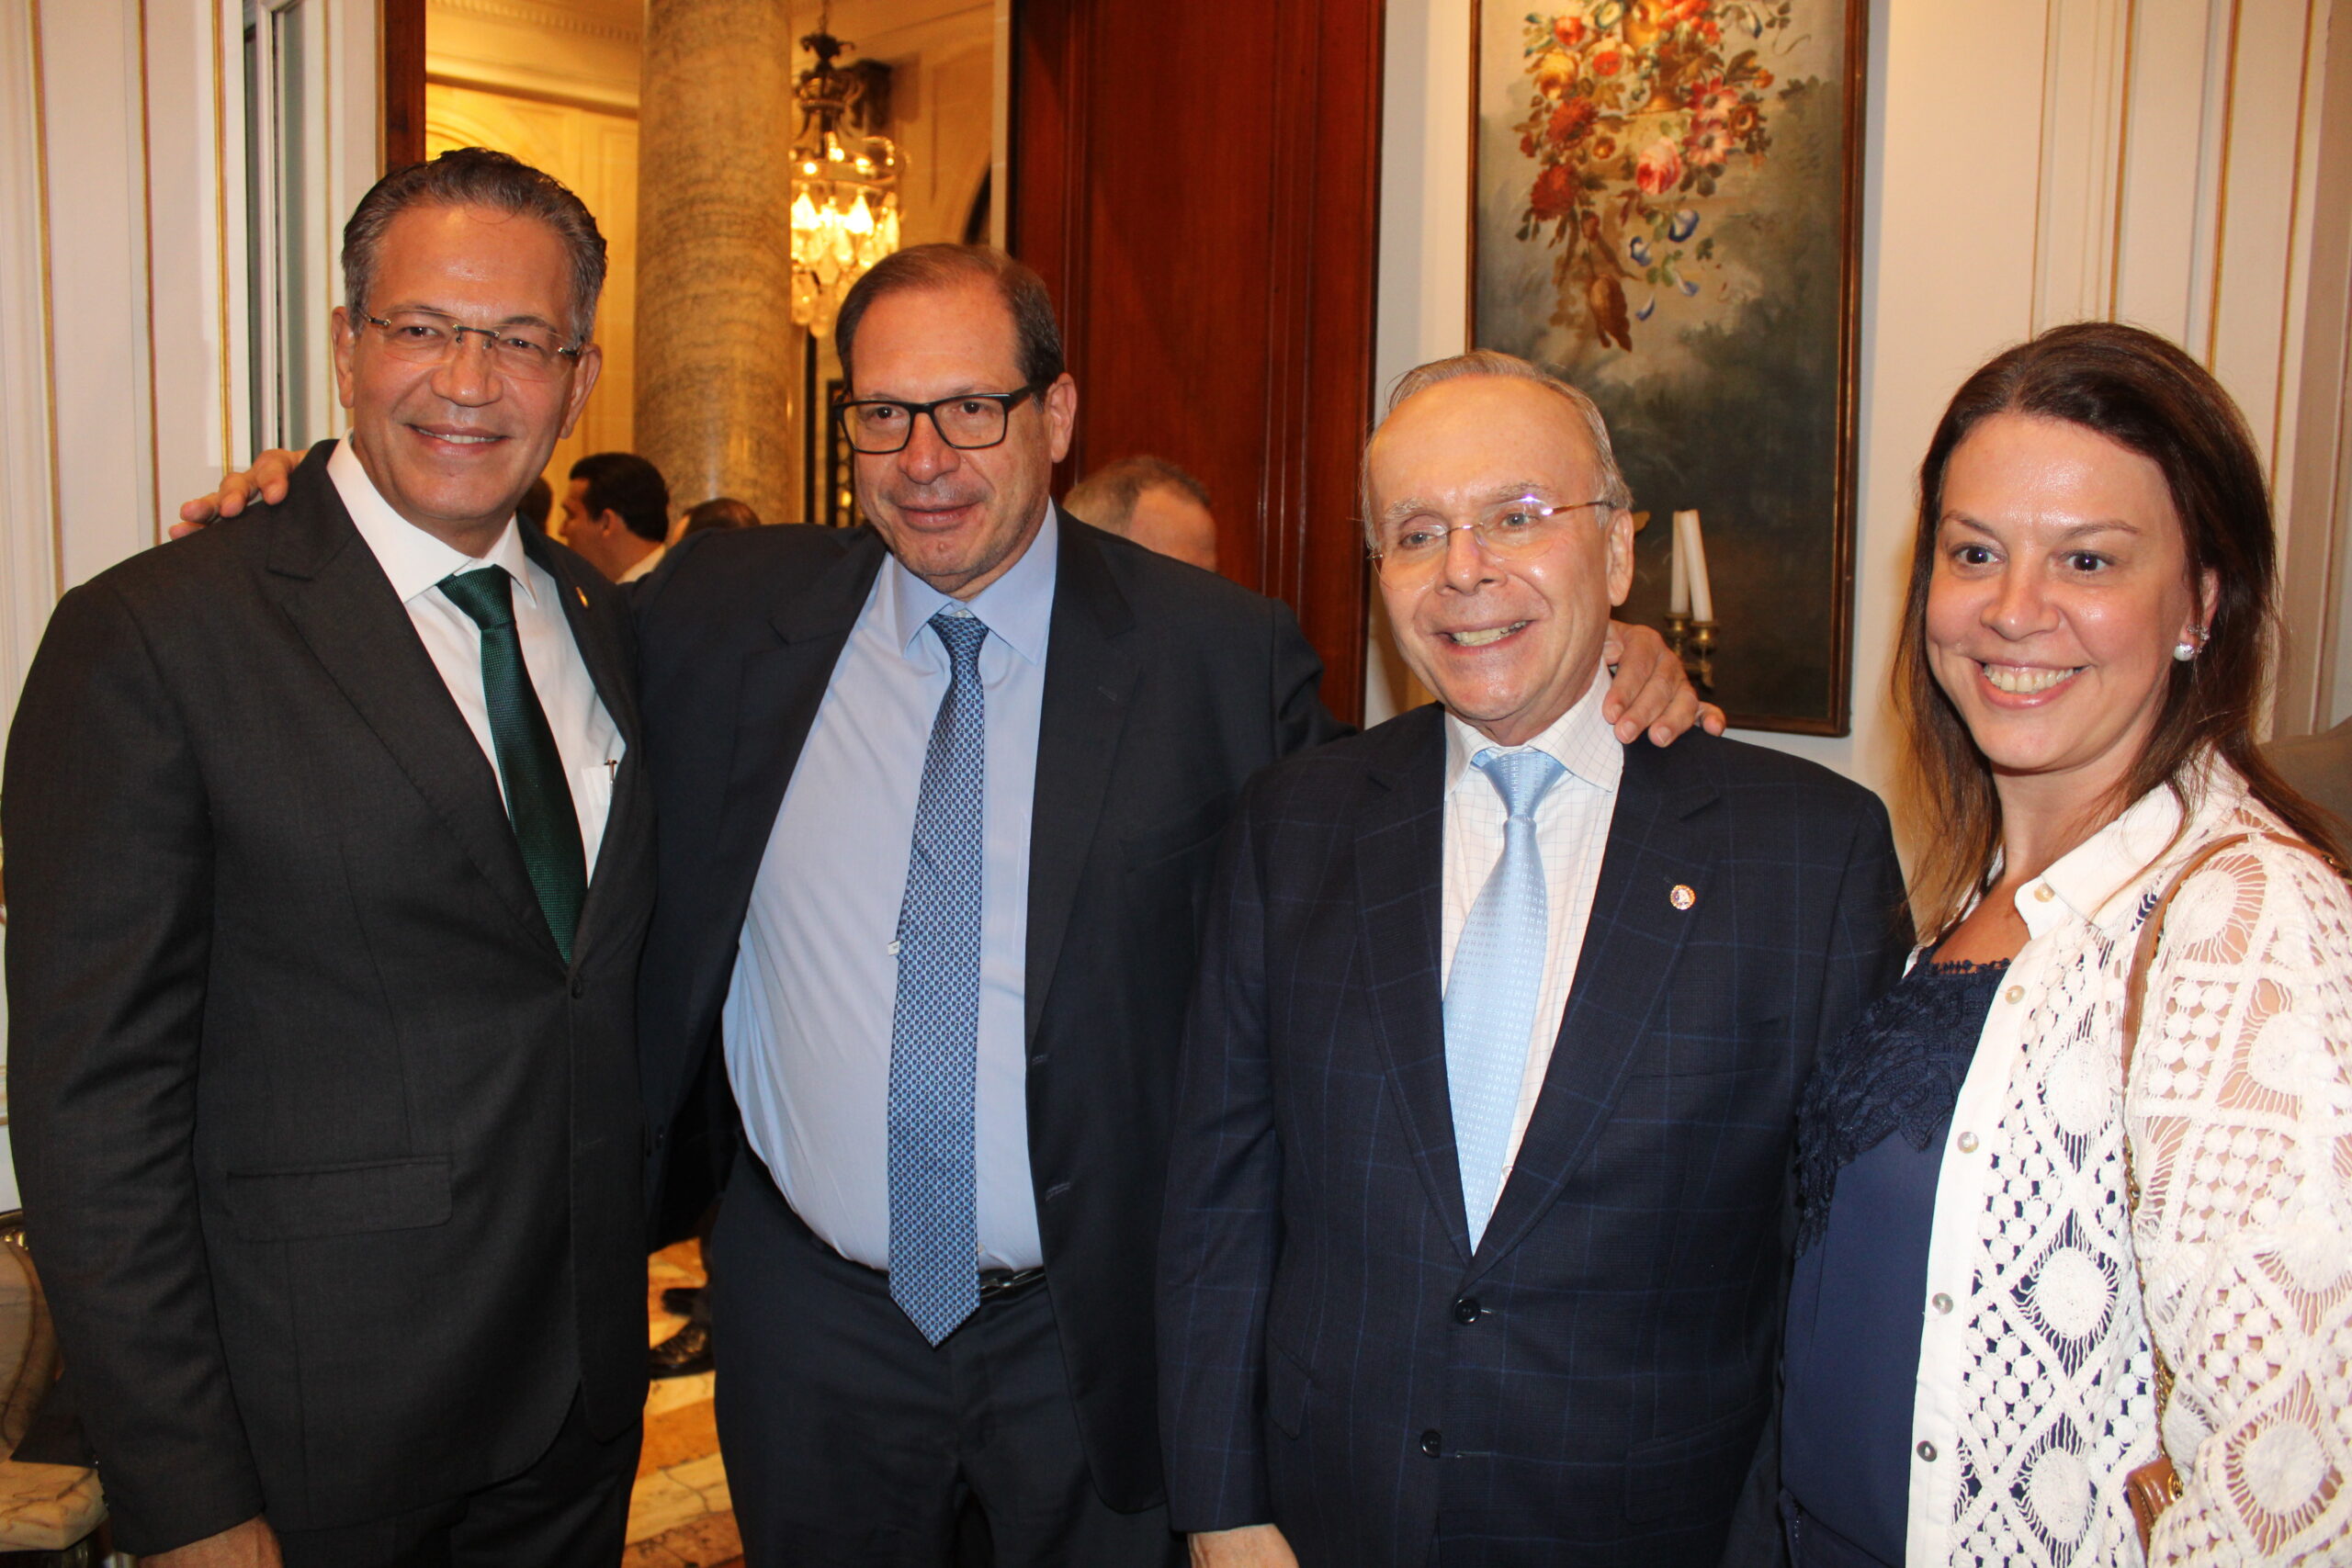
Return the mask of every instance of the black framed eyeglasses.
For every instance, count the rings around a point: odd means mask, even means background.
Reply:
[[[865,455],[892,455],[906,448],[918,416],[928,416],[944,444],[964,451],[991,447],[1005,440],[1012,411],[1046,389],[1034,384],[1003,393],[967,392],[921,404],[876,399],[845,400],[835,405],[835,418],[853,450]]]
[[[566,346],[550,329],[526,323],[492,328],[464,326],[450,318],[430,311],[403,310],[383,319],[359,311],[360,319],[379,330],[388,353],[398,358],[419,365],[438,365],[458,351],[467,333],[481,336],[492,362],[502,373],[517,379],[530,380],[549,378],[568,360],[576,360],[582,349],[577,345]]]

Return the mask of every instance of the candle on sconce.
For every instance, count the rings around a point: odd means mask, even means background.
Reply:
[[[1682,512],[1673,513],[1673,525],[1670,535],[1669,615],[1687,615],[1691,608],[1687,565],[1682,537],[1684,518],[1691,514]]]
[[[1693,619],[1702,622],[1713,622],[1714,618],[1711,584],[1707,568],[1700,515],[1696,509],[1676,513],[1676,538],[1684,565]]]

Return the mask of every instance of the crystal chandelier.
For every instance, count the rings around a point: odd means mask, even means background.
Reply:
[[[794,147],[792,209],[793,320],[820,336],[829,335],[842,298],[860,276],[899,244],[899,152],[888,137],[860,133],[884,118],[871,97],[887,74],[871,63],[838,69],[833,61],[848,46],[829,32],[830,6],[821,12],[819,30],[799,41],[816,56],[816,65],[800,74],[796,89],[802,122]]]

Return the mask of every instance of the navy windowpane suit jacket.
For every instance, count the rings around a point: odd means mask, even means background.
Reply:
[[[1579,966],[1547,1077],[1509,1183],[1475,1256],[1468,1246],[1445,1077],[1440,950],[1444,739],[1434,706],[1277,766],[1247,791],[1223,852],[1187,1043],[1161,1249],[1162,1422],[1175,1525],[1190,1530],[1276,1522],[1305,1565],[1711,1564],[1749,1551],[1772,1555],[1769,1425],[1786,1261],[1794,1107],[1817,1053],[1897,976],[1910,936],[1884,808],[1871,793],[1808,762],[1692,732],[1668,750],[1629,746]]]

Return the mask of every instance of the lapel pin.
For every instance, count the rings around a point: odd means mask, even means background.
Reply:
[[[575,584],[575,592],[582,607],[587,609],[591,604],[585,592],[584,588]]]
[[[1696,897],[1694,890],[1689,885],[1678,884],[1671,888],[1668,896],[1670,904],[1678,910],[1687,911],[1695,905]]]

